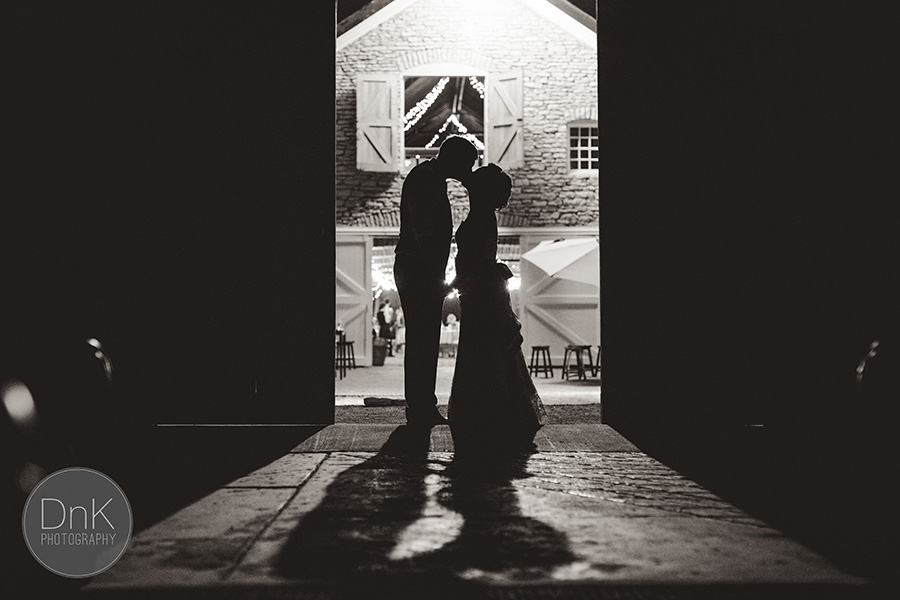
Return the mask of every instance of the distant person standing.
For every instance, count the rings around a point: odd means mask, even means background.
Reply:
[[[394,316],[395,312],[389,300],[386,300],[382,309],[384,314],[384,320],[388,327],[391,333],[389,337],[393,337],[393,333]]]
[[[381,313],[381,317],[379,321],[381,325],[379,336],[387,341],[387,348],[389,357],[393,355],[394,321],[394,311],[389,300],[385,300],[382,304]]]
[[[379,302],[378,307],[375,313],[376,324],[377,324],[375,331],[377,337],[381,337],[381,332],[385,325],[384,322],[383,308],[386,301],[383,300]]]
[[[394,318],[394,344],[396,351],[402,353],[404,345],[406,341],[406,331],[403,307],[399,306],[395,311]]]
[[[404,386],[407,422],[412,426],[428,427],[448,423],[438,410],[435,392],[442,320],[442,308],[444,299],[451,289],[444,279],[453,231],[452,214],[445,181],[450,177],[465,184],[478,157],[476,146],[461,136],[451,136],[443,142],[436,157],[423,162],[413,168],[404,181],[401,196],[401,215],[400,238],[395,250],[394,275],[404,312],[406,327],[406,347],[404,353]]]

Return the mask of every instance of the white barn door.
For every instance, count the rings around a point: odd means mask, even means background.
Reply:
[[[508,170],[524,166],[523,124],[524,120],[523,87],[524,85],[522,71],[515,71],[509,73],[490,75],[488,79],[489,91],[487,102],[488,116],[486,123],[488,160]]]
[[[354,342],[354,351],[357,364],[361,366],[371,364],[372,348],[372,277],[371,273],[372,251],[372,241],[369,236],[359,235],[337,234],[335,242],[335,319],[343,324],[347,340]]]
[[[400,127],[401,119],[400,77],[394,74],[374,73],[358,75],[357,83],[357,169],[365,171],[394,172],[399,170]]]
[[[524,338],[523,350],[528,360],[532,345],[549,345],[554,367],[562,366],[565,347],[570,344],[590,345],[595,363],[597,359],[597,348],[600,343],[600,309],[599,288],[585,283],[562,280],[548,276],[536,266],[522,259],[520,263],[521,275],[521,286],[519,294]],[[556,239],[563,236],[533,234],[520,237],[522,254],[538,245],[540,241]]]

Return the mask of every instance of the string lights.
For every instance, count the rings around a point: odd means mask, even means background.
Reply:
[[[476,76],[470,76],[469,81],[470,85],[478,92],[480,98],[484,100],[485,94],[485,86],[483,82],[478,81]]]
[[[404,131],[407,131],[417,123],[425,113],[433,104],[444,88],[450,80],[450,77],[442,77],[427,95],[408,111],[404,117]]]
[[[407,132],[419,121],[435,102],[450,80],[450,77],[442,77],[423,99],[416,103],[404,116],[404,131]],[[451,114],[432,138],[424,147],[430,149],[435,145],[451,124],[456,128],[456,134],[467,139],[475,145],[478,150],[485,150],[484,143],[474,135],[468,132],[467,128],[462,124],[457,114]],[[485,85],[475,76],[470,76],[468,80],[469,84],[478,94],[482,100],[485,96]]]
[[[457,134],[467,139],[475,145],[477,149],[484,150],[485,146],[475,135],[468,133],[468,129],[463,125],[456,114],[451,114],[442,125],[439,130],[425,146],[426,149],[433,147],[440,137],[447,129],[451,123],[455,126]]]

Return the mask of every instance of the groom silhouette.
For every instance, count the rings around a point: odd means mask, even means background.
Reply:
[[[400,208],[401,220],[399,241],[395,250],[394,274],[406,322],[406,345],[404,353],[404,386],[407,422],[411,426],[428,427],[448,423],[438,410],[435,392],[443,300],[452,288],[444,281],[453,230],[451,209],[447,193],[446,179],[453,178],[465,184],[478,157],[478,151],[472,143],[460,136],[450,136],[443,142],[436,157],[420,163],[409,172],[402,187]]]

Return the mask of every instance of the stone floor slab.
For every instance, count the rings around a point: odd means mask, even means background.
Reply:
[[[589,423],[587,424],[551,424],[543,426],[536,434],[534,440],[538,452],[580,451],[589,452],[624,452],[635,451],[639,449],[609,426],[598,424]]]
[[[111,568],[94,579],[89,587],[139,587],[157,585],[199,585],[221,581],[296,492],[296,488],[223,488],[136,535],[122,559]]]
[[[430,453],[415,465],[373,454],[334,453],[308,484],[311,502],[299,494],[271,526],[230,577],[241,584],[292,581],[315,582],[319,574],[327,580],[361,575],[442,573],[456,579],[505,586],[525,580],[533,584],[573,583],[732,583],[859,584],[859,579],[841,573],[819,556],[641,453],[597,453],[535,454],[522,471],[514,470],[498,478],[470,481],[452,474],[452,453]],[[315,553],[333,557],[310,570],[308,562]],[[284,565],[286,552],[295,561],[296,571]],[[354,565],[341,564],[341,556]]]
[[[521,460],[499,463],[462,463],[446,448],[446,438],[425,435],[417,452],[361,451],[381,439],[386,442],[397,426],[330,427],[280,459],[244,477],[138,534],[122,561],[87,585],[84,592],[170,588],[266,590],[323,590],[351,583],[437,580],[502,591],[522,588],[556,590],[578,586],[713,586],[838,586],[849,590],[867,583],[840,571],[818,555],[645,454],[633,450],[602,426],[570,429],[555,438],[574,446],[592,431],[603,447],[616,450],[540,452]]]
[[[607,425],[596,423],[586,424],[558,424],[546,425],[538,431],[535,437],[535,444],[539,452],[580,451],[611,452],[633,452],[639,450],[634,445]],[[358,451],[377,452],[386,444],[391,434],[403,425],[377,423],[373,424],[337,423],[320,431],[296,447],[293,452],[313,452]],[[437,426],[432,429],[429,450],[437,452],[450,452],[454,450],[449,426]]]
[[[289,453],[268,465],[230,483],[226,487],[230,488],[247,487],[296,487],[302,485],[312,474],[326,457],[326,453]]]

